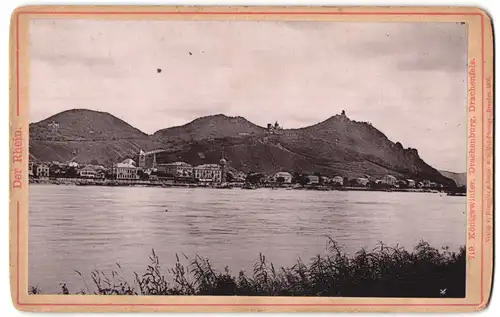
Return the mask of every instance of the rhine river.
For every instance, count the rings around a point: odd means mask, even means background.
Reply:
[[[465,197],[451,197],[444,194],[427,193],[279,190],[263,189],[253,190],[231,189],[75,186],[40,185],[29,185],[29,286],[40,286],[44,293],[60,292],[60,283],[66,283],[71,292],[76,292],[85,287],[85,283],[75,270],[80,271],[91,285],[90,272],[95,269],[110,272],[117,269],[116,262],[120,264],[125,275],[132,281],[133,272],[143,273],[150,262],[148,257],[154,247],[164,271],[175,263],[175,253],[184,254],[191,258],[195,254],[209,258],[216,268],[221,270],[227,265],[235,276],[241,269],[251,274],[253,265],[261,252],[276,266],[292,266],[300,258],[306,263],[317,254],[325,254],[327,235],[344,246],[345,252],[352,254],[364,247],[371,250],[380,241],[392,246],[398,244],[410,250],[423,238],[434,247],[449,246],[453,252],[465,244],[466,208]]]

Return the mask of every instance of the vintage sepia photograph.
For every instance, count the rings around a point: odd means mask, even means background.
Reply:
[[[28,294],[95,295],[187,295],[422,298],[466,298],[467,186],[467,139],[474,130],[467,130],[469,76],[473,66],[468,63],[468,24],[463,22],[343,22],[327,21],[104,19],[38,17],[29,19],[28,45],[29,57],[29,133],[28,246],[27,290]]]

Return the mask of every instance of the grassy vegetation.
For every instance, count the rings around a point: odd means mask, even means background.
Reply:
[[[465,297],[465,275],[466,263],[465,248],[461,247],[458,253],[450,252],[447,247],[439,250],[422,241],[410,252],[398,247],[389,247],[381,243],[372,251],[362,250],[350,257],[343,252],[336,242],[330,239],[327,243],[327,255],[314,257],[308,265],[299,260],[292,268],[277,268],[261,254],[254,266],[252,274],[248,275],[242,271],[236,276],[232,275],[227,266],[224,271],[216,271],[208,259],[198,256],[193,259],[184,258],[188,264],[183,264],[178,255],[175,266],[163,273],[158,257],[153,250],[150,263],[143,274],[135,273],[135,280],[131,283],[126,280],[119,264],[117,264],[118,270],[107,274],[101,271],[94,271],[90,274],[92,289],[88,284],[83,275],[77,271],[85,282],[86,288],[73,294],[126,295],[229,295],[252,296],[309,296],[380,297]],[[30,286],[29,291],[32,295],[42,293],[42,289]],[[62,283],[60,294],[71,294],[66,285]],[[445,289],[447,294],[442,295],[440,291]]]

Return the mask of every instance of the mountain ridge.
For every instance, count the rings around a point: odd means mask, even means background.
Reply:
[[[454,180],[458,187],[459,186],[466,186],[467,184],[467,173],[465,172],[462,173],[452,172],[444,170],[439,170],[440,173],[444,176],[453,180]]]
[[[319,172],[330,175],[341,174],[352,177],[368,175],[381,176],[388,174],[404,177],[425,178],[446,183],[454,182],[420,159],[417,149],[405,148],[398,142],[394,143],[386,137],[384,133],[367,123],[351,120],[343,114],[333,116],[316,124],[300,128],[279,130],[278,134],[269,133],[266,129],[240,116],[232,117],[221,114],[200,117],[182,125],[159,130],[149,135],[143,132],[109,113],[83,109],[73,109],[56,114],[44,120],[30,124],[30,152],[36,159],[51,161],[79,160],[84,161],[96,160],[100,163],[109,164],[125,157],[135,157],[140,149],[149,150],[160,148],[166,149],[165,161],[184,160],[192,164],[217,162],[223,150],[232,167],[246,172],[259,171],[270,173],[277,170],[297,171],[310,173]]]
[[[148,135],[140,130],[132,126],[123,120],[107,112],[96,111],[81,108],[77,109],[66,110],[51,116],[35,123],[30,123],[30,139],[39,135],[37,134],[46,133],[45,138],[49,137],[54,139],[66,140],[70,138],[76,139],[80,138],[84,139],[89,137],[89,133],[95,138],[105,139],[114,137],[127,138],[125,137],[134,138],[147,137]],[[112,130],[106,128],[107,125],[112,125],[119,128],[121,134],[117,135],[108,135]],[[93,127],[86,126],[86,123],[93,120]],[[63,126],[56,126],[60,121],[64,122]]]
[[[216,114],[197,118],[183,125],[161,129],[152,134],[153,137],[158,139],[170,137],[176,137],[186,141],[187,140],[197,140],[209,137],[216,138],[229,137],[241,133],[251,133],[262,134],[265,132],[265,128],[259,126],[240,116],[233,117],[222,114]]]

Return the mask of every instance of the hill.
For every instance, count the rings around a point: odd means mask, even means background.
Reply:
[[[467,183],[467,174],[465,173],[457,173],[446,171],[440,171],[440,173],[444,176],[453,180],[454,180],[458,187],[459,186],[465,186]]]
[[[133,155],[138,152],[140,148],[151,147],[153,143],[148,135],[137,129],[120,119],[108,113],[82,109],[75,109],[62,112],[39,122],[30,124],[29,128],[30,144],[30,154],[35,160],[48,161],[67,161],[74,160],[88,163],[95,159],[102,164],[113,162],[122,157]]]
[[[426,163],[420,158],[416,149],[409,148],[405,149],[401,143],[390,141],[384,134],[368,123],[354,121],[343,115],[337,115],[310,127],[285,131],[281,138],[284,146],[295,152],[302,153],[310,157],[319,157],[330,160],[332,166],[336,166],[342,171],[358,174],[380,175],[389,173],[404,176],[410,176],[417,179],[432,179],[442,182],[449,182],[438,171]]]
[[[265,135],[265,130],[264,128],[254,124],[242,117],[230,117],[222,114],[207,116],[196,119],[184,125],[160,130],[154,133],[153,138],[162,142],[195,141],[206,139],[211,139],[232,137],[244,134],[255,135]]]
[[[225,138],[204,138],[200,135],[195,142],[189,141],[171,152],[164,160],[168,161],[181,160],[194,164],[201,164],[209,161],[216,162],[223,150],[231,166],[244,172],[259,171],[270,173],[280,170],[293,172],[293,171],[309,173],[316,172],[329,176],[340,175],[351,177],[361,177],[368,175],[375,177],[381,177],[388,174],[403,177],[414,178],[418,180],[428,179],[449,185],[453,181],[443,176],[435,169],[426,163],[420,158],[416,149],[404,149],[399,142],[393,143],[381,132],[367,123],[352,121],[344,115],[335,116],[315,125],[298,129],[283,130],[282,134],[272,135],[262,135],[262,132],[242,137],[234,135],[229,138],[230,133],[224,133]],[[172,140],[179,139],[185,133],[181,127],[166,130]]]
[[[118,118],[108,113],[83,109],[74,109],[59,113],[39,122],[30,124],[30,140],[74,141],[84,140],[101,141],[107,140],[148,138],[148,135]]]
[[[160,130],[152,135],[148,135],[107,113],[85,110],[69,110],[30,125],[30,152],[36,159],[66,161],[73,159],[80,162],[89,162],[95,158],[101,164],[114,162],[125,157],[135,158],[140,149],[149,150],[161,148],[169,150],[157,157],[162,162],[185,161],[193,165],[218,162],[223,150],[230,167],[246,172],[254,171],[272,173],[280,170],[285,171],[311,173],[318,172],[328,176],[340,175],[351,177],[369,176],[380,177],[389,174],[402,177],[433,180],[445,184],[454,182],[423,161],[415,149],[405,149],[399,142],[393,143],[384,134],[368,123],[354,121],[343,115],[337,115],[315,125],[298,129],[287,129],[278,134],[267,134],[267,130],[241,117],[230,117],[223,115],[216,115],[199,118],[184,125]]]

